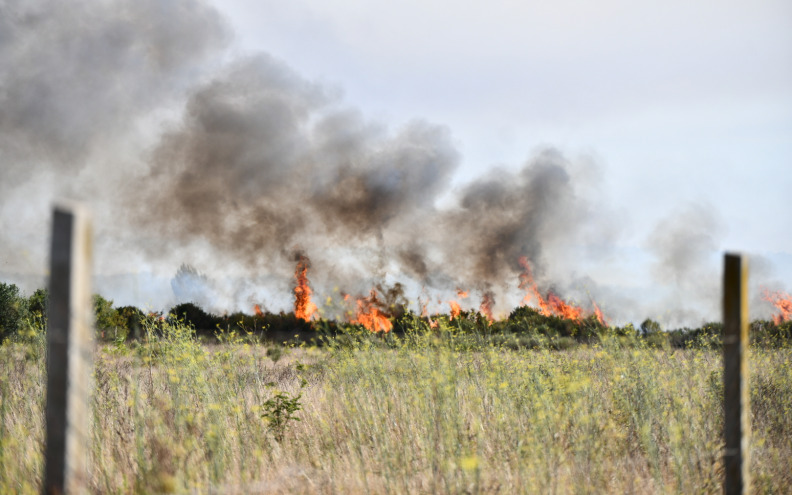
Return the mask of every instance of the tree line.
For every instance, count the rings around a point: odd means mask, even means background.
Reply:
[[[694,347],[720,347],[723,325],[719,322],[710,322],[694,328],[663,329],[658,322],[646,318],[638,327],[630,323],[620,326],[606,326],[594,316],[578,320],[543,315],[535,309],[527,306],[515,308],[506,319],[491,321],[477,311],[463,311],[455,317],[448,315],[434,315],[431,319],[415,314],[402,304],[394,303],[388,308],[393,324],[393,333],[397,335],[436,327],[462,334],[481,335],[507,346],[531,347],[570,348],[583,343],[593,343],[607,336],[634,341],[638,339],[651,346],[683,348]],[[105,341],[138,340],[145,337],[142,322],[146,319],[165,322],[179,321],[193,328],[198,336],[206,340],[216,339],[219,332],[238,331],[268,340],[280,341],[293,339],[309,341],[319,333],[330,336],[349,333],[351,324],[327,320],[307,322],[295,317],[293,312],[263,312],[252,315],[239,312],[222,315],[211,314],[192,302],[177,304],[166,313],[146,312],[134,306],[114,306],[113,302],[96,293],[92,298],[97,339]],[[26,297],[15,284],[0,283],[0,343],[42,333],[46,326],[48,295],[46,289],[39,289]],[[792,342],[792,321],[777,323],[766,320],[755,320],[749,325],[752,343],[773,347],[788,345]]]

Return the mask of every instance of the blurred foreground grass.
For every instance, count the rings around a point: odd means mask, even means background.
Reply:
[[[101,346],[96,356],[93,433],[90,457],[92,492],[101,493],[704,493],[721,492],[722,377],[720,352],[706,349],[677,350],[648,348],[643,342],[605,339],[598,344],[566,351],[510,349],[475,336],[455,334],[452,328],[394,336],[347,335],[320,348],[273,348],[253,343],[236,334],[225,334],[220,345],[201,345],[184,324],[147,320],[147,342]],[[45,365],[42,338],[25,343],[8,343],[0,348],[0,493],[39,493],[42,473]],[[792,484],[792,349],[754,349],[751,354],[752,470],[756,492],[785,493]]]

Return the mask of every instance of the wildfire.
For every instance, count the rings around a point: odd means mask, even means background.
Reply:
[[[310,265],[310,260],[304,255],[299,255],[295,272],[296,285],[294,289],[295,300],[294,311],[296,317],[308,322],[319,308],[311,301],[312,290],[309,285],[307,275],[308,268]]]
[[[567,319],[578,321],[582,318],[583,312],[582,308],[565,302],[557,295],[549,290],[546,298],[541,295],[533,278],[530,263],[526,256],[521,256],[518,261],[523,268],[523,272],[519,276],[519,288],[526,291],[526,295],[523,300],[524,305],[528,304],[532,298],[535,298],[539,307],[539,312],[546,316],[558,316]]]
[[[769,290],[765,289],[762,297],[773,304],[779,312],[779,313],[772,316],[773,321],[777,326],[786,321],[792,320],[792,296],[785,292],[775,292],[771,293]]]
[[[393,325],[387,315],[380,309],[381,304],[377,297],[376,289],[372,289],[368,298],[361,298],[357,300],[357,305],[356,318],[350,321],[354,324],[360,324],[372,332],[391,332]]]
[[[450,310],[450,319],[452,320],[460,316],[461,311],[461,307],[459,303],[455,300],[451,300],[450,302],[449,300]]]
[[[429,316],[428,309],[428,301],[419,302],[421,310],[421,318],[427,318],[430,328],[434,329],[438,327],[438,323]]]
[[[594,308],[594,312],[598,320],[603,326],[607,327],[609,326],[603,314],[603,313],[595,301],[591,300],[592,304]]]
[[[460,304],[456,300],[448,301],[451,309],[451,313],[450,318],[452,320],[458,317],[462,310]],[[459,298],[468,298],[468,292],[461,289],[457,289],[457,294]]]
[[[254,308],[253,308],[255,316],[259,317],[263,317],[264,316],[260,306],[258,304],[254,304]]]
[[[480,307],[479,312],[484,315],[487,319],[490,325],[492,324],[494,320],[492,310],[494,303],[494,295],[490,292],[485,292],[482,297],[482,301]]]

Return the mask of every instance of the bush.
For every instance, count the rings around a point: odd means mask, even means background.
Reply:
[[[645,335],[644,339],[647,346],[655,348],[666,348],[669,344],[669,339],[668,335],[662,332],[654,332]]]
[[[117,311],[120,318],[124,320],[124,324],[127,330],[127,339],[133,339],[140,340],[144,334],[142,325],[142,321],[146,316],[144,312],[138,308],[133,306],[125,306],[117,308]]]

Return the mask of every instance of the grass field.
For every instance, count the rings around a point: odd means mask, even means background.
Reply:
[[[432,333],[345,338],[323,347],[275,347],[256,344],[231,333],[218,345],[200,344],[185,325],[149,322],[147,343],[104,345],[97,351],[90,459],[92,492],[101,493],[708,493],[721,492],[722,365],[719,351],[654,349],[637,340],[612,339],[566,351],[508,349],[446,327]],[[0,345],[0,493],[39,493],[43,459],[45,357],[40,337],[32,342]],[[754,349],[751,354],[752,470],[755,490],[760,493],[787,493],[792,483],[792,349]]]

